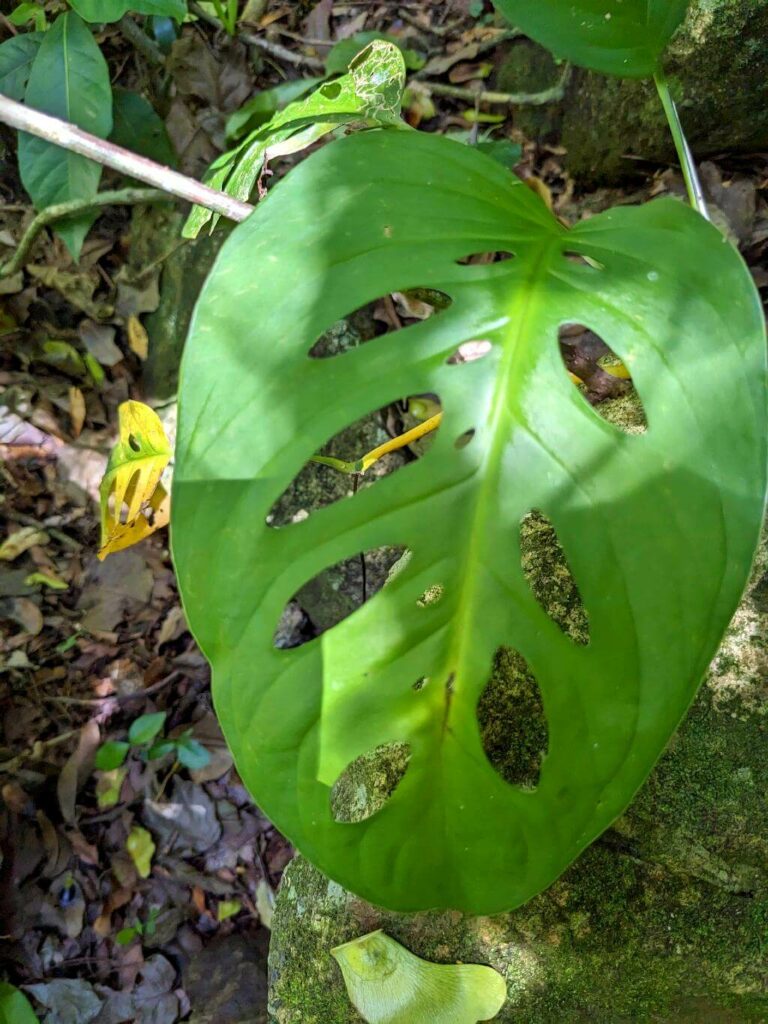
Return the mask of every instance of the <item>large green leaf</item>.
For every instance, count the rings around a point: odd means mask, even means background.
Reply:
[[[180,21],[184,18],[187,12],[187,5],[186,0],[70,0],[71,5],[87,22],[102,23],[111,23],[117,21],[129,12],[147,15],[165,16],[172,17]]]
[[[31,32],[12,37],[0,45],[0,93],[14,100],[19,101],[23,99],[32,64],[41,44],[43,33],[37,32]]]
[[[325,873],[375,903],[405,911],[440,906],[490,914],[519,905],[551,882],[626,807],[683,716],[740,596],[759,534],[766,484],[766,344],[758,295],[738,254],[705,220],[674,199],[610,211],[566,230],[533,193],[495,162],[458,143],[421,134],[383,131],[350,136],[305,160],[229,238],[199,300],[183,361],[172,543],[188,619],[213,668],[216,707],[241,775],[264,811]],[[429,454],[357,494],[279,530],[264,522],[272,505],[311,455],[346,425],[403,395],[438,393],[445,417]],[[506,783],[484,755],[476,710],[501,644],[519,650],[539,684],[549,731],[548,753],[535,792]],[[272,636],[286,601],[321,569],[380,545],[406,545],[414,555],[394,581],[336,627],[296,650],[275,650]],[[650,426],[642,436],[629,436],[598,417],[568,378],[558,349],[558,327],[573,322],[589,326],[609,343],[633,374]],[[590,644],[574,644],[537,603],[521,565],[521,519],[533,508],[551,518],[590,617]],[[387,293],[428,286],[450,295],[454,304],[431,319],[333,358],[307,358],[317,337],[342,316]],[[409,769],[384,807],[363,822],[339,823],[332,816],[330,794],[335,781],[356,758],[392,742],[410,745]],[[458,366],[447,362],[459,344],[479,340],[493,342],[487,356]],[[516,258],[489,264],[461,264],[463,256],[505,250]],[[417,602],[436,583],[444,588],[439,602]],[[473,428],[472,442],[457,448],[455,441]]]
[[[35,57],[25,95],[27,105],[70,122],[95,135],[106,138],[112,129],[112,98],[108,67],[89,29],[78,15],[70,12],[59,16],[45,36]],[[97,193],[102,167],[92,161],[33,136],[21,133],[19,137],[19,166],[23,184],[38,209],[75,199],[89,199]],[[89,213],[58,223],[57,230],[76,259],[83,241],[96,215]]]
[[[38,1019],[25,995],[17,988],[5,982],[0,982],[0,1024],[38,1024]]]
[[[494,4],[512,23],[553,52],[556,56],[603,73],[625,77],[650,77],[658,70],[661,54],[684,17],[688,6],[688,0],[493,0]]]

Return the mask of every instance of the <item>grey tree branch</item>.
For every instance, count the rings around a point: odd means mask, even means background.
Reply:
[[[146,158],[86,132],[69,123],[42,113],[0,94],[0,121],[14,128],[31,134],[161,190],[166,193],[207,208],[237,222],[245,220],[253,211],[254,207]]]
[[[146,189],[128,188],[120,190],[102,192],[88,200],[76,200],[47,207],[36,216],[29,225],[12,258],[0,265],[0,278],[12,275],[23,267],[27,256],[41,230],[56,221],[93,209],[111,205],[131,205],[167,201],[169,196],[164,192],[156,189]]]
[[[420,85],[435,94],[483,104],[514,106],[534,105],[543,105],[561,100],[565,96],[565,91],[570,75],[570,67],[567,67],[560,79],[556,84],[548,89],[532,93],[509,93],[478,90],[451,85],[426,79],[418,79]]]

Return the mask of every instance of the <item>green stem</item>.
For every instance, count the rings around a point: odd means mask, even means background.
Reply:
[[[86,211],[110,205],[130,205],[168,201],[168,197],[164,192],[154,189],[127,188],[119,190],[102,192],[87,200],[73,200],[48,207],[39,213],[31,222],[11,259],[0,265],[0,278],[9,276],[21,269],[31,248],[42,229],[51,224],[66,217],[70,217]]]
[[[668,84],[662,73],[658,72],[654,77],[658,93],[662,102],[680,162],[691,206],[696,210],[706,219],[710,219],[703,191],[693,157],[685,135],[676,105],[671,95]]]

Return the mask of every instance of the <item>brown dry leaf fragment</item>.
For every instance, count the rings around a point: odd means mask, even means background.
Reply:
[[[76,819],[75,807],[77,793],[91,772],[96,751],[100,743],[100,733],[98,724],[94,721],[89,721],[81,729],[77,747],[68,759],[60,773],[57,785],[57,796],[63,819],[69,824],[74,824]]]
[[[34,546],[47,544],[50,538],[45,531],[36,527],[24,527],[11,534],[0,546],[0,559],[7,561],[12,561]]]
[[[36,604],[28,598],[22,597],[0,599],[0,619],[8,619],[19,624],[25,632],[35,637],[42,631],[44,623],[42,614]]]
[[[110,304],[92,298],[101,281],[99,275],[95,270],[84,272],[74,272],[64,271],[52,266],[36,265],[28,265],[26,268],[30,275],[46,286],[58,291],[66,300],[95,320],[105,320],[113,315],[114,309]]]
[[[95,358],[100,365],[108,367],[113,367],[123,359],[123,353],[115,342],[115,327],[97,324],[89,320],[83,320],[78,327],[79,335],[88,352]]]
[[[77,386],[71,386],[68,390],[69,412],[72,428],[72,435],[76,440],[82,431],[85,420],[86,412],[85,400],[82,391]]]
[[[91,632],[110,632],[129,613],[135,612],[146,606],[152,593],[153,576],[143,557],[136,551],[122,551],[103,563],[94,559],[87,569],[87,579],[77,606],[84,614],[81,625],[84,630]]]
[[[128,317],[127,326],[127,330],[129,345],[131,349],[138,357],[142,361],[146,360],[148,355],[148,345],[149,341],[147,332],[139,319],[135,314]]]
[[[192,737],[202,744],[211,755],[209,763],[204,767],[190,772],[191,777],[195,783],[201,784],[221,778],[233,766],[233,758],[224,738],[216,716],[210,711],[192,726]]]

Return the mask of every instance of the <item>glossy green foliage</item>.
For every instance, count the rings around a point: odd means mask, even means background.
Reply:
[[[29,32],[12,37],[0,45],[0,93],[14,100],[19,101],[23,100],[33,61],[36,56],[43,38],[43,33],[35,32]]]
[[[623,77],[650,77],[657,71],[662,53],[685,15],[689,0],[492,0],[510,22],[553,52],[555,56],[603,73]]]
[[[240,773],[259,805],[306,855],[337,881],[375,903],[401,911],[443,906],[484,914],[513,908],[544,888],[621,813],[661,753],[695,693],[746,581],[763,514],[766,470],[766,348],[762,313],[753,283],[737,252],[703,218],[671,198],[609,211],[566,230],[531,191],[489,157],[440,137],[387,131],[356,134],[321,150],[292,172],[226,243],[198,304],[184,357],[174,498],[173,547],[188,620],[212,665],[216,707]],[[312,454],[345,426],[406,395],[439,394],[445,417],[430,452],[375,485],[278,530],[265,522],[271,507]],[[484,755],[477,713],[495,652],[503,644],[520,652],[540,687],[549,740],[537,787],[532,791],[505,782]],[[273,634],[287,600],[322,569],[383,544],[411,549],[410,563],[365,605],[325,634],[295,650],[274,649]],[[564,370],[557,330],[565,323],[583,323],[604,338],[631,371],[648,418],[648,432],[632,437],[606,422],[587,404]],[[534,508],[550,518],[567,556],[589,620],[589,644],[575,644],[539,603],[521,566],[521,521]],[[333,358],[309,358],[315,340],[341,317],[387,293],[427,287],[446,293],[454,303],[430,319]],[[384,808],[355,824],[335,821],[330,800],[333,784],[358,757],[391,743],[407,744],[411,761]],[[484,358],[455,364],[457,345],[490,341]],[[496,251],[515,254],[507,261],[464,265],[466,255]],[[440,601],[419,600],[442,587]]]
[[[375,931],[331,950],[342,972],[350,999],[367,1024],[477,1024],[495,1017],[506,1001],[507,987],[503,977],[490,966],[470,964],[435,964],[419,958],[382,931]]]
[[[33,63],[25,94],[25,104],[72,123],[91,133],[106,139],[112,129],[112,98],[108,66],[90,30],[77,14],[70,12],[59,16],[44,37]],[[19,166],[23,184],[38,209],[76,199],[89,199],[97,193],[102,168],[94,162],[39,138],[22,133],[19,137]],[[59,223],[56,229],[75,258],[79,255],[83,240],[96,215],[89,213]]]
[[[327,81],[305,98],[292,102],[251,133],[234,149],[224,153],[211,165],[204,179],[209,185],[244,201],[249,199],[267,161],[273,158],[299,152],[341,126],[373,127],[385,125],[404,127],[400,115],[405,79],[405,65],[401,51],[394,44],[378,40],[366,47],[351,64],[349,73],[333,81]],[[181,233],[193,239],[208,222],[214,228],[219,218],[206,208],[194,206]]]
[[[0,982],[0,1024],[38,1024],[38,1019],[25,995],[18,989],[8,983]]]
[[[172,17],[180,21],[187,14],[187,5],[186,0],[70,0],[71,5],[83,19],[89,22],[98,23],[111,23],[117,21],[127,13]]]
[[[148,101],[140,94],[118,87],[113,91],[113,128],[110,138],[113,142],[167,166],[176,167],[178,160],[166,128],[165,124]]]

